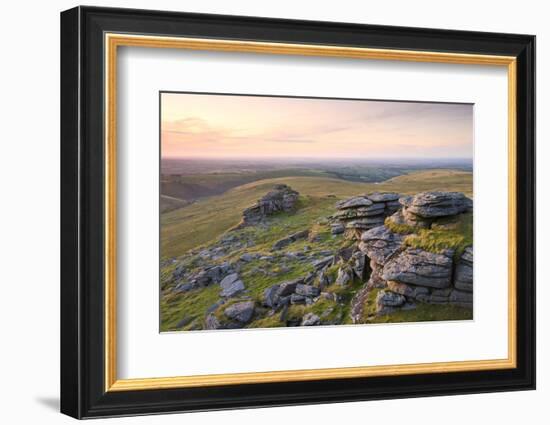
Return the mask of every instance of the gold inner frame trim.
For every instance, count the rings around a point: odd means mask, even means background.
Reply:
[[[506,369],[515,368],[517,364],[516,275],[517,264],[516,193],[516,57],[505,56],[349,47],[209,39],[153,36],[106,33],[104,41],[105,51],[105,141],[105,333],[105,391],[126,391],[279,382],[405,375],[424,373],[441,373]],[[162,48],[271,54],[312,56],[399,61],[502,66],[507,68],[508,80],[508,357],[503,359],[371,366],[221,374],[129,379],[117,379],[116,270],[117,259],[116,224],[116,183],[117,51],[120,46],[133,47]]]

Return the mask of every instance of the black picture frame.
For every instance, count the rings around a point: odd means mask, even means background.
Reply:
[[[306,404],[535,389],[535,36],[527,35],[458,31],[230,16],[89,7],[77,7],[61,13],[61,412],[77,418],[197,411],[252,407]],[[308,381],[112,392],[105,392],[104,291],[104,155],[104,36],[105,32],[131,33],[286,43],[302,43],[322,45],[514,56],[517,60],[517,368],[511,369]]]

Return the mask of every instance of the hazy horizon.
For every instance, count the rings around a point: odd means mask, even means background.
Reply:
[[[202,160],[279,160],[291,158],[295,161],[415,161],[419,160],[448,161],[471,161],[473,153],[473,106],[469,104],[452,104],[362,100],[328,99],[177,93],[161,93],[161,159]]]
[[[424,161],[447,162],[468,162],[472,160],[472,157],[458,157],[454,158],[442,157],[438,158],[408,157],[386,157],[388,158],[378,157],[361,158],[353,157],[340,157],[336,158],[328,157],[317,157],[313,156],[309,157],[297,157],[295,156],[291,158],[283,157],[272,157],[268,156],[262,157],[232,156],[212,156],[208,157],[198,156],[174,156],[166,157],[162,156],[160,160],[197,160],[204,161],[227,160],[233,160],[237,161],[242,160],[248,160],[275,161],[288,162],[305,161],[320,162],[318,161],[333,162],[384,162],[388,163],[395,162],[420,162]]]

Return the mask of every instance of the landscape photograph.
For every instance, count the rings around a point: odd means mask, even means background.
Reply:
[[[160,92],[160,284],[160,332],[350,325],[469,320],[473,320],[473,104],[171,92]]]

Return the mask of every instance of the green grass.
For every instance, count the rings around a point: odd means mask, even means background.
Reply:
[[[187,293],[179,294],[171,294],[161,297],[160,307],[161,313],[161,332],[176,330],[176,325],[183,319],[189,317],[202,321],[205,317],[205,313],[208,308],[216,302],[219,298],[220,287],[217,285],[212,285],[206,288],[194,290]]]
[[[252,322],[245,327],[247,328],[271,328],[282,327],[286,325],[280,320],[280,312],[278,312],[268,317],[261,318]]]
[[[230,172],[216,172],[192,174],[164,176],[161,185],[161,191],[163,195],[167,195],[184,200],[193,200],[206,197],[219,195],[232,188],[256,181],[286,177],[298,176],[327,177],[332,177],[322,170],[293,168],[286,169],[259,171],[252,171],[246,170]]]
[[[172,197],[165,195],[160,195],[160,210],[161,214],[183,207],[190,203],[181,199]]]
[[[301,320],[303,316],[311,312],[321,318],[321,323],[329,323],[337,319],[344,318],[345,312],[345,306],[330,300],[320,299],[316,303],[309,305],[291,305],[288,309],[286,316],[287,320]]]
[[[390,230],[395,233],[400,233],[398,234],[406,235],[414,233],[419,230],[416,227],[405,224],[398,224],[396,223],[388,217],[387,217],[384,223],[385,226]]]
[[[450,229],[420,229],[414,234],[410,234],[405,237],[405,244],[414,248],[420,248],[433,253],[439,253],[443,250],[448,249],[455,249],[455,256],[460,256],[466,247],[473,245],[473,213],[467,213],[461,215],[455,226]]]
[[[400,310],[388,315],[375,316],[369,323],[395,323],[412,322],[435,321],[464,320],[473,320],[473,310],[450,305],[440,304],[429,304],[419,303],[415,309],[409,310]]]
[[[311,201],[307,216],[303,216],[302,225],[306,225],[307,220],[320,218],[334,211],[334,204],[338,199],[376,191],[393,191],[405,194],[411,194],[427,190],[437,190],[460,191],[470,196],[472,191],[472,173],[449,170],[433,170],[412,173],[394,178],[380,184],[351,182],[327,177],[284,177],[257,181],[236,187],[219,196],[203,199],[183,208],[161,214],[161,258],[177,257],[184,254],[189,250],[211,242],[219,236],[239,223],[242,216],[242,211],[264,195],[276,184],[284,183],[289,185],[303,196]],[[298,216],[296,220],[301,220]]]
[[[280,255],[270,251],[273,243],[291,233],[306,229],[318,237],[315,242],[306,239],[295,242],[280,252],[298,252],[307,247],[311,252],[329,250],[333,252],[339,248],[347,246],[350,242],[341,235],[332,236],[326,218],[335,212],[334,204],[338,199],[375,191],[393,191],[405,194],[417,193],[422,190],[459,190],[467,193],[471,192],[471,173],[452,171],[432,170],[398,177],[382,184],[358,183],[323,177],[289,177],[265,180],[249,183],[232,189],[222,195],[199,201],[191,205],[161,214],[161,242],[162,262],[160,281],[162,291],[161,302],[161,331],[177,330],[176,326],[184,317],[192,320],[181,329],[188,329],[204,321],[207,309],[219,300],[219,284],[181,294],[170,293],[170,288],[176,284],[172,277],[175,267],[170,259],[176,257],[187,270],[193,270],[208,265],[234,260],[246,252],[264,255]],[[230,250],[225,256],[215,261],[210,260],[202,264],[197,256],[185,255],[191,250],[207,247],[216,241],[240,221],[243,209],[255,202],[279,183],[284,183],[299,191],[300,196],[296,211],[274,215],[269,220],[269,226],[254,226],[232,231],[236,235],[255,242],[253,246]],[[260,305],[264,289],[283,281],[305,276],[312,268],[311,262],[277,256],[273,262],[257,259],[243,265],[239,273],[247,289],[247,294]],[[419,231],[415,237],[407,236],[408,244],[430,250],[439,249],[442,245],[462,248],[471,242],[471,214],[470,221],[461,224],[456,229]],[[289,308],[290,314],[304,314],[311,311],[319,315],[332,306],[333,310],[323,321],[329,321],[339,315],[344,323],[350,323],[349,312],[351,299],[363,283],[357,280],[345,288],[334,284],[324,290],[340,295],[342,304],[322,299],[310,306],[299,305]],[[260,317],[250,323],[247,327],[265,327],[282,326],[279,313],[269,317]],[[337,274],[338,266],[332,266],[328,271],[334,282]]]
[[[473,310],[446,304],[438,304],[416,303],[416,308],[409,310],[398,310],[387,315],[376,315],[376,298],[381,289],[374,289],[370,291],[366,299],[361,320],[362,323],[395,323],[412,322],[435,321],[462,320],[469,320],[473,319]]]
[[[471,197],[473,193],[472,172],[444,169],[434,169],[415,172],[392,178],[376,186],[378,191],[395,191],[406,194],[413,194],[425,191],[457,191],[462,192],[467,196]]]

